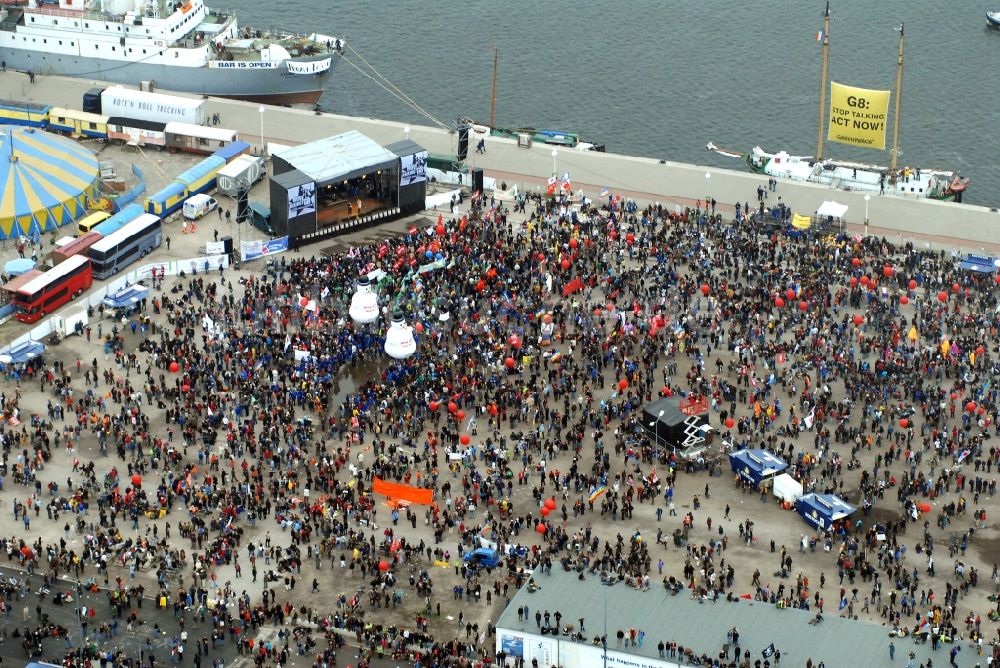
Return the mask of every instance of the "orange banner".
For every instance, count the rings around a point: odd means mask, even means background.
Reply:
[[[433,504],[433,491],[429,489],[385,481],[377,477],[374,480],[373,490],[376,494],[380,494],[396,500],[405,500],[414,504],[429,505]]]

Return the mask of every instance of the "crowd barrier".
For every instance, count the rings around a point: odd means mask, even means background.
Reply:
[[[127,286],[143,281],[149,281],[155,271],[156,275],[172,276],[181,274],[190,275],[207,272],[229,267],[229,255],[208,255],[194,258],[149,263],[118,277],[66,306],[59,312],[38,323],[28,332],[15,339],[0,350],[0,354],[6,353],[29,340],[42,341],[53,333],[66,336],[75,332],[78,324],[85,327],[91,322],[91,316],[87,314],[90,307],[96,308],[108,294],[113,294]]]

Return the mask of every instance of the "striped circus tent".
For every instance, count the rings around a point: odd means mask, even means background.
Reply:
[[[0,239],[10,239],[22,236],[33,237],[70,223],[85,213],[88,198],[98,195],[99,177],[99,165],[96,156],[89,150],[69,139],[30,127],[3,125],[0,129]]]

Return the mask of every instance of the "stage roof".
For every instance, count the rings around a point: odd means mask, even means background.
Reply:
[[[381,169],[386,169],[396,164],[397,156],[371,139],[357,131],[352,131],[281,150],[280,158],[293,168],[302,172],[320,184],[336,180],[346,180]]]

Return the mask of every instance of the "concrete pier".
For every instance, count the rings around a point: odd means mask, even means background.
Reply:
[[[767,178],[736,169],[728,170],[647,158],[558,148],[537,144],[529,148],[520,148],[515,140],[487,138],[485,154],[475,154],[475,141],[470,141],[468,163],[491,176],[523,188],[542,188],[551,174],[569,172],[574,190],[582,189],[592,199],[604,188],[633,198],[669,204],[692,205],[698,200],[713,198],[726,210],[739,201],[755,207],[757,185],[766,185]],[[222,126],[239,131],[244,140],[260,145],[263,121],[263,141],[295,145],[355,128],[383,145],[408,136],[432,153],[455,154],[458,133],[438,128],[279,107],[262,107],[253,103],[212,98],[205,105],[209,114],[219,113]],[[868,204],[869,234],[885,236],[892,242],[911,240],[990,252],[1000,252],[1000,214],[995,208],[873,194]],[[87,80],[36,76],[33,85],[24,74],[9,72],[0,76],[0,97],[77,108],[81,108],[83,91],[98,83]],[[864,233],[865,207],[864,193],[834,190],[816,185],[779,181],[778,192],[769,194],[768,205],[776,202],[778,196],[797,213],[812,214],[824,200],[833,200],[849,206],[845,219],[851,232]]]

